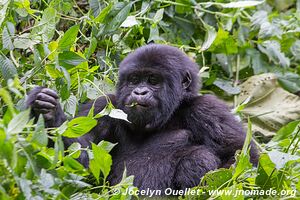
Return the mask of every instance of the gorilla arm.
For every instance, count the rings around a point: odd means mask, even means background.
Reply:
[[[35,118],[37,120],[40,114],[42,114],[44,118],[45,122],[45,126],[48,128],[58,127],[59,126],[64,122],[66,121],[66,117],[59,103],[57,94],[55,91],[48,88],[42,87],[35,87],[34,89],[29,92],[27,97],[26,100],[26,107],[31,107],[31,116]]]
[[[37,119],[41,113],[45,120],[45,126],[48,128],[53,128],[59,126],[67,120],[66,116],[63,111],[59,102],[57,93],[53,90],[43,87],[36,87],[30,91],[26,99],[26,106],[32,108],[31,114],[37,121]],[[100,118],[98,123],[96,127],[89,133],[79,138],[72,139],[64,138],[64,142],[66,147],[74,142],[78,142],[85,146],[89,146],[91,141],[96,142],[96,143],[104,139],[109,141],[108,133],[109,121],[109,117],[105,116]],[[95,103],[92,101],[88,103],[81,105],[77,116],[86,116],[93,105],[94,105],[94,113],[98,113],[102,111],[106,107],[107,103],[107,98],[103,96],[97,99]],[[115,106],[115,95],[108,95],[108,97]]]
[[[210,95],[205,95],[194,98],[190,103],[190,107],[186,109],[185,113],[190,113],[188,118],[186,120],[187,125],[192,131],[193,135],[193,139],[196,143],[203,144],[210,147],[222,162],[221,167],[229,167],[234,161],[234,157],[236,150],[242,149],[246,136],[246,134],[240,122],[238,122],[225,103],[218,99],[214,96]],[[258,153],[255,145],[251,142],[251,148],[250,152],[251,162],[256,165],[258,161]]]

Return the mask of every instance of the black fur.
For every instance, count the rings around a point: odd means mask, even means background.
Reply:
[[[111,153],[113,158],[113,165],[108,179],[111,184],[117,184],[121,179],[125,165],[128,175],[135,175],[134,184],[141,189],[164,189],[168,188],[181,189],[192,187],[199,184],[201,177],[209,171],[222,167],[228,167],[233,163],[235,151],[242,148],[245,136],[242,126],[230,112],[229,108],[221,101],[211,95],[198,96],[199,87],[198,66],[183,53],[176,48],[164,45],[151,44],[140,48],[130,54],[120,63],[119,78],[116,95],[109,95],[112,102],[116,107],[123,110],[128,114],[128,118],[132,123],[110,118],[106,116],[100,119],[98,125],[89,133],[79,138],[73,139],[64,138],[66,147],[75,141],[79,142],[84,146],[89,146],[91,142],[97,143],[101,140],[105,140],[118,143]],[[28,106],[32,106],[34,117],[43,112],[46,119],[46,126],[51,127],[58,126],[66,119],[59,104],[54,102],[57,98],[49,89],[38,87],[29,94],[27,102]],[[107,104],[106,98],[100,96],[95,103],[95,113],[100,112]],[[251,162],[257,164],[258,155],[255,146],[251,145]],[[86,115],[93,102],[81,106],[79,115]],[[82,154],[80,161],[87,167],[89,161],[86,154]],[[35,101],[43,97],[44,102]]]

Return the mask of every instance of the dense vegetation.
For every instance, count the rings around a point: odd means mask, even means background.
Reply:
[[[194,199],[238,199],[267,197],[276,199],[300,196],[300,153],[299,149],[300,133],[300,98],[296,95],[300,90],[300,0],[234,1],[224,0],[206,1],[185,0],[167,1],[162,0],[140,1],[65,0],[0,0],[0,160],[0,199],[80,199],[84,198],[99,199],[131,199],[130,194],[124,191],[137,191],[132,185],[133,177],[124,175],[122,182],[115,186],[111,186],[105,181],[112,162],[109,152],[115,145],[105,142],[93,145],[89,153],[95,155],[87,170],[77,160],[82,146],[76,143],[64,151],[62,137],[77,137],[87,132],[95,125],[96,119],[108,114],[113,117],[124,118],[124,114],[110,105],[100,113],[91,113],[86,117],[76,118],[56,129],[45,130],[42,117],[36,124],[29,117],[30,111],[24,108],[24,98],[27,92],[36,85],[47,86],[58,91],[64,109],[70,119],[76,115],[78,102],[83,102],[113,91],[117,78],[118,63],[131,51],[149,42],[164,43],[179,47],[199,64],[203,85],[201,93],[213,93],[226,100],[233,110],[245,123],[248,133],[243,150],[237,154],[235,165],[228,169],[221,169],[208,173],[195,190],[201,192],[196,195],[187,195],[181,198]],[[253,167],[249,161],[248,146],[251,135],[255,135],[256,142],[262,152],[258,167]],[[54,140],[54,148],[46,147],[49,140]],[[234,191],[230,193],[210,193],[214,191]],[[252,191],[261,191],[253,195]]]

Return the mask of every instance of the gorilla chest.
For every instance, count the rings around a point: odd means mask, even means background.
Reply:
[[[121,144],[112,154],[113,160],[113,164],[110,177],[109,178],[112,183],[117,184],[121,180],[122,174],[126,166],[127,175],[135,175],[134,185],[142,189],[165,189],[169,187],[173,187],[172,182],[176,171],[176,167],[179,161],[179,159],[177,155],[179,151],[181,151],[184,146],[189,145],[187,141],[188,136],[185,131],[178,131],[169,135],[173,137],[168,137],[168,134],[162,136],[161,134],[158,140],[154,138],[149,141],[142,144],[126,144],[126,146]]]

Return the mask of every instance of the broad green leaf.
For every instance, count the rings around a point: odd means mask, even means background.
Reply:
[[[44,119],[42,115],[40,115],[36,125],[35,131],[34,131],[32,136],[31,141],[32,142],[38,145],[46,147],[48,143],[48,136],[44,126]]]
[[[134,2],[130,2],[132,3],[124,4],[125,5],[115,16],[111,21],[107,23],[105,27],[105,31],[104,32],[110,33],[115,31],[126,19],[128,16],[133,3]]]
[[[20,133],[26,126],[29,120],[30,110],[31,109],[28,109],[24,111],[19,113],[18,115],[14,116],[14,117],[9,123],[7,129],[7,133],[9,134],[13,134]]]
[[[83,165],[78,162],[78,161],[73,158],[69,156],[65,156],[63,162],[64,162],[64,166],[69,170],[74,171],[80,171],[85,169]]]
[[[123,111],[119,109],[112,109],[109,114],[110,117],[118,119],[124,120],[128,122],[129,122],[127,118],[127,114]]]
[[[216,171],[208,172],[201,180],[201,181],[200,185],[207,186],[207,189],[211,190],[222,189],[221,186],[232,178],[232,169],[219,169]]]
[[[61,51],[69,51],[70,49],[74,44],[76,40],[79,29],[79,25],[74,25],[65,32],[63,37],[59,40],[58,46],[58,50]]]
[[[97,144],[92,143],[93,159],[91,159],[89,163],[89,167],[92,173],[98,182],[99,182],[100,174],[101,171],[106,179],[110,171],[112,163],[112,159],[110,154],[108,154],[102,147],[95,145]]]
[[[35,26],[32,30],[31,33],[32,35],[36,34],[41,36],[44,43],[48,43],[53,37],[55,32],[56,26],[56,15],[57,11],[54,9],[50,7],[49,7],[43,11],[43,15],[42,18]]]
[[[279,42],[278,42],[274,40],[267,40],[269,41],[265,41],[260,45],[258,45],[259,50],[268,56],[269,59],[271,60],[276,64],[278,64],[282,66],[283,67],[289,67],[290,63],[290,59],[289,58],[285,56],[285,54],[281,52],[281,48]]]
[[[210,51],[214,53],[223,53],[227,55],[230,54],[235,54],[238,52],[238,48],[236,40],[228,33],[230,32],[225,31],[221,28],[219,28],[216,39],[213,42],[209,48],[209,52]]]
[[[217,36],[217,34],[214,28],[211,26],[205,23],[206,24],[203,24],[205,29],[206,29],[205,39],[203,43],[202,44],[200,51],[204,51],[208,49],[212,44]]]
[[[268,71],[267,68],[268,64],[267,62],[263,60],[263,56],[259,51],[255,49],[250,48],[246,50],[247,53],[250,57],[250,61],[251,59],[250,65],[252,68],[254,72],[254,74],[259,74],[266,73]]]
[[[80,64],[81,63],[86,61],[87,60],[76,53],[71,51],[64,51],[58,55],[59,64],[64,67],[64,68],[68,70]]]
[[[12,1],[8,0],[2,0],[0,3],[0,28],[6,16],[6,13],[9,3]]]
[[[100,14],[96,17],[94,21],[99,23],[103,23],[103,21],[107,16],[111,9],[112,9],[113,5],[111,2],[110,4],[103,9]]]
[[[14,65],[11,60],[7,58],[7,57],[3,55],[1,51],[0,52],[0,70],[2,77],[6,80],[13,78],[14,78],[15,75],[17,75],[17,71]]]
[[[220,4],[223,8],[243,8],[247,7],[256,6],[261,4],[265,2],[263,1],[238,1],[236,2],[232,2],[228,3]]]
[[[256,12],[255,12],[251,18],[252,26],[255,29],[259,29],[263,23],[265,23],[269,22],[268,19],[268,12],[264,10],[260,10]]]
[[[106,141],[100,141],[100,143],[96,145],[99,146],[105,150],[105,151],[109,153],[113,148],[114,147],[118,144],[114,144]]]
[[[68,128],[67,129],[62,135],[65,137],[72,138],[76,138],[81,136],[87,133],[97,125],[97,120],[94,119],[89,117],[79,117],[71,120],[71,121],[67,123]]]
[[[150,34],[148,39],[148,43],[152,41],[158,41],[163,39],[159,36],[159,34],[158,25],[154,24],[152,24],[150,28]]]
[[[162,9],[159,9],[155,14],[153,18],[153,22],[156,23],[160,22],[163,18],[164,11],[163,7]]]
[[[124,22],[119,26],[127,28],[130,27],[132,27],[136,25],[138,25],[138,21],[137,21],[135,16],[128,16]]]
[[[6,112],[10,111],[10,114],[13,114],[15,111],[13,102],[11,97],[9,93],[6,89],[2,88],[0,88],[0,93],[1,101],[3,101],[8,107],[8,111]]]
[[[280,129],[272,139],[274,141],[279,141],[287,138],[293,134],[293,133],[299,129],[296,128],[300,125],[300,121],[298,120],[296,121],[294,121],[289,123]]]
[[[223,8],[243,8],[255,6],[259,5],[265,2],[263,1],[254,1],[248,0],[250,1],[246,0],[248,1],[241,1],[226,3],[213,2],[209,2],[199,3],[206,6],[207,7],[213,6],[213,5],[222,7]]]
[[[195,3],[196,3],[195,1],[191,0],[176,0],[177,1],[175,2],[179,4],[175,6],[175,11],[180,14],[185,14],[193,11],[192,6],[193,6],[192,2]]]
[[[65,103],[64,107],[64,111],[69,114],[73,117],[75,116],[77,105],[78,101],[76,97],[77,96],[71,95],[70,96]]]
[[[95,51],[97,47],[97,39],[94,37],[93,37],[90,42],[90,44],[89,48],[86,49],[84,54],[85,58],[86,58],[88,59]]]
[[[235,179],[242,175],[246,170],[251,169],[252,165],[250,162],[250,154],[249,156],[250,149],[250,145],[252,137],[252,124],[248,117],[248,125],[247,134],[241,152],[237,157],[236,165],[235,170],[233,175],[233,179]]]
[[[23,33],[25,34],[19,35],[14,39],[13,46],[14,44],[15,48],[24,49],[33,48],[33,46],[40,43],[40,41],[39,36],[35,35],[34,34],[34,38],[32,34],[28,33]]]
[[[294,73],[289,73],[289,72],[282,75],[278,75],[278,81],[281,86],[288,91],[292,93],[296,93],[300,91],[300,77],[299,75]]]
[[[273,151],[268,152],[268,154],[272,162],[274,163],[277,170],[284,168],[287,162],[291,161],[295,161],[300,160],[300,156],[293,155],[286,153],[280,152],[276,150],[271,150]]]
[[[12,42],[10,34],[6,26],[5,28],[4,26],[2,34],[2,39],[3,47],[4,49],[13,50],[14,48],[14,46]]]
[[[240,88],[238,87],[234,87],[232,82],[230,81],[220,79],[216,79],[218,80],[215,80],[213,84],[215,85],[227,93],[231,95],[239,94],[240,92]]]
[[[81,144],[77,142],[72,143],[68,148],[69,154],[69,156],[72,156],[72,158],[76,158],[75,159],[79,157],[81,153]]]
[[[42,186],[46,189],[50,189],[53,185],[54,187],[55,181],[53,175],[49,173],[47,173],[45,169],[42,169],[41,172],[40,176],[40,180],[39,181]]]
[[[97,17],[99,15],[102,5],[101,6],[101,1],[97,0],[89,0],[89,4],[91,12],[94,17]]]

